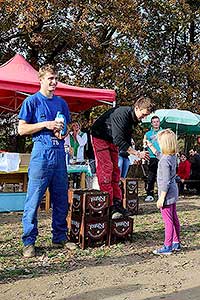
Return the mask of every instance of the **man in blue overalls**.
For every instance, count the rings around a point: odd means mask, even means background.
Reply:
[[[67,242],[67,225],[66,218],[68,211],[68,181],[66,163],[66,157],[64,147],[64,138],[66,134],[66,126],[69,122],[70,118],[68,106],[62,98],[54,95],[57,83],[57,73],[52,65],[46,65],[39,69],[40,90],[36,93],[26,98],[23,103],[19,115],[19,122],[18,131],[20,135],[32,135],[34,144],[32,151],[28,174],[29,179],[23,217],[22,221],[23,225],[23,232],[22,239],[24,246],[23,253],[24,257],[31,257],[35,256],[35,244],[38,233],[37,222],[37,211],[43,197],[47,188],[49,188],[52,210],[52,243],[57,246],[70,246],[71,243]],[[56,118],[58,112],[63,117],[60,119]]]

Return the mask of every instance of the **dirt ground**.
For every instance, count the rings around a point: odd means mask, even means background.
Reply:
[[[181,236],[183,248],[181,252],[166,257],[154,256],[151,251],[163,244],[163,225],[159,211],[155,208],[155,203],[145,203],[141,197],[139,215],[134,218],[134,236],[132,242],[120,243],[108,247],[102,246],[98,248],[73,251],[51,249],[51,215],[40,211],[39,222],[39,237],[37,243],[37,257],[32,259],[22,259],[22,245],[20,241],[21,229],[21,213],[0,214],[0,278],[1,300],[7,300],[18,299],[23,300],[27,299],[84,300],[156,300],[160,299],[179,300],[200,300],[200,294],[200,197],[189,195],[191,196],[180,197],[178,204],[178,212],[182,229]]]

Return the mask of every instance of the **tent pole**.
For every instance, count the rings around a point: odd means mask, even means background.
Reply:
[[[110,102],[103,100],[98,100],[96,101],[100,102],[104,104],[116,106],[112,104],[115,103],[115,100],[114,102]]]
[[[23,92],[17,91],[15,92],[26,96],[30,96],[32,94],[30,94]]]
[[[178,138],[178,122],[176,125],[176,138]]]

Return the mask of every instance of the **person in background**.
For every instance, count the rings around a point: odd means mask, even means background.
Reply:
[[[191,164],[191,169],[190,180],[200,180],[200,156],[196,149],[194,148],[193,148],[189,150],[189,160]],[[192,182],[194,183],[190,183],[189,186],[190,189],[196,189],[198,195],[199,193],[200,195],[200,186],[199,182]]]
[[[177,176],[176,181],[178,182],[179,190],[179,194],[182,194],[184,191],[184,181],[189,179],[190,177],[191,167],[191,163],[189,162],[185,153],[181,153],[180,157],[180,161],[178,165],[177,174],[178,178]]]
[[[119,151],[119,154],[118,165],[120,169],[120,177],[122,178],[126,178],[127,176],[127,175],[129,168],[130,164],[130,160],[129,158],[130,154],[126,151]],[[132,147],[134,145],[135,145],[133,140],[131,140]]]
[[[120,180],[120,171],[118,165],[118,159],[119,151],[126,151],[130,154],[135,155],[141,159],[149,159],[149,153],[144,151],[141,152],[137,151],[131,147],[131,137],[134,129],[142,119],[149,115],[154,109],[154,103],[150,98],[141,97],[131,106],[124,106],[112,108],[107,111],[98,118],[94,123],[91,128],[92,141],[95,157],[98,182],[101,190],[109,193],[110,199],[110,206],[111,218],[115,219],[122,216],[128,216],[131,214],[122,206],[122,196],[119,184]]]
[[[32,151],[28,174],[28,184],[27,193],[22,221],[23,225],[23,231],[22,240],[24,245],[23,252],[23,256],[27,258],[35,256],[35,244],[38,233],[38,229],[37,212],[42,199],[48,187],[49,188],[51,204],[52,204],[52,245],[55,247],[63,247],[65,246],[71,249],[75,246],[68,242],[67,231],[68,231],[66,219],[68,211],[68,191],[67,172],[64,147],[64,137],[67,131],[62,129],[69,123],[70,117],[68,106],[66,102],[61,98],[54,95],[57,83],[57,73],[53,66],[47,65],[40,68],[39,72],[40,90],[36,93],[26,98],[23,103],[19,115],[19,120],[18,131],[20,135],[32,135],[34,144]],[[56,118],[59,112],[60,119]]]
[[[90,114],[86,116],[88,117],[87,118],[85,122],[85,126],[83,128],[82,126],[83,133],[84,131],[87,135],[87,143],[85,147],[85,156],[87,161],[88,161],[91,172],[91,176],[86,175],[86,184],[87,188],[99,190],[98,180],[96,174],[96,168],[94,152],[92,144],[90,132],[91,132],[91,127],[95,120]]]
[[[157,178],[158,192],[158,196],[157,207],[160,208],[161,213],[165,226],[165,235],[164,246],[161,248],[153,251],[154,254],[159,255],[167,255],[172,253],[172,251],[178,251],[181,249],[180,240],[180,225],[176,209],[176,203],[178,199],[178,187],[176,181],[176,164],[177,160],[176,156],[177,150],[177,142],[175,133],[171,129],[166,129],[158,132],[158,141],[160,148],[161,152],[158,151],[148,139],[146,141],[147,145],[156,156],[159,160],[158,165]]]
[[[146,186],[147,196],[145,199],[146,202],[149,202],[154,201],[154,186],[156,181],[158,164],[158,160],[153,152],[148,148],[150,159],[148,165],[148,169],[147,182]],[[160,127],[160,120],[158,116],[153,116],[151,119],[151,128],[144,136],[143,144],[145,144],[145,140],[149,140],[158,151],[160,151],[160,148],[157,139],[157,134],[162,130]]]
[[[84,155],[84,148],[87,143],[87,135],[86,133],[81,131],[80,124],[77,122],[73,122],[71,125],[72,130],[69,133],[65,138],[65,147],[68,146],[69,148],[70,157],[72,158],[74,164],[75,163],[84,163],[85,160]]]

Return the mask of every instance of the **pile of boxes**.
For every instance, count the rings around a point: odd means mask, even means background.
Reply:
[[[120,184],[120,186],[122,193],[123,206],[133,213],[133,215],[137,215],[138,213],[139,206],[138,189],[138,180],[136,179],[131,178],[127,178],[125,179],[121,179]]]
[[[68,223],[70,240],[79,244],[82,249],[89,247],[96,246],[104,244],[109,245],[123,240],[132,239],[133,229],[133,217],[123,217],[113,220],[110,218],[109,205],[109,194],[98,190],[84,189],[85,190],[77,189],[74,190],[70,189],[69,194],[69,205],[70,205],[68,217]],[[138,188],[137,181],[125,179],[121,184],[121,187],[123,191],[123,205],[134,214],[138,214]]]
[[[83,250],[86,246],[93,246],[104,243],[108,244],[108,237],[109,215],[109,197],[107,193],[101,192],[98,190],[80,190],[76,189],[78,190],[73,190],[69,196],[69,201],[70,207],[68,217],[68,225],[70,229],[70,240],[74,242],[79,243]]]

